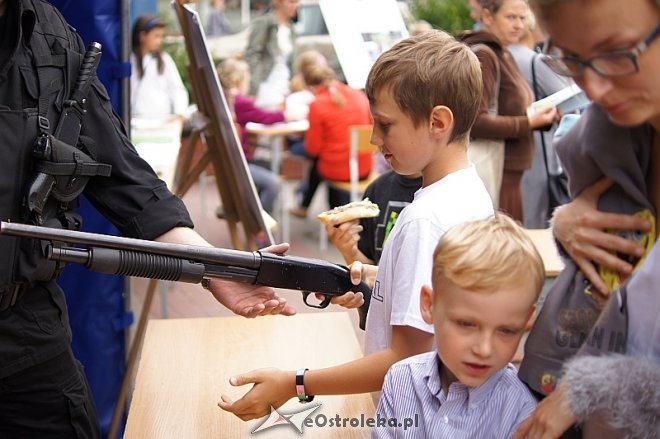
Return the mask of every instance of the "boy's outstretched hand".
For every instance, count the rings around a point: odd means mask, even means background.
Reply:
[[[370,264],[366,264],[359,261],[356,261],[349,265],[351,281],[354,285],[358,285],[362,282],[365,282],[371,289],[374,286],[378,270],[378,266]]]
[[[358,285],[363,281],[371,288],[373,288],[377,271],[377,266],[368,264],[364,264],[359,261],[355,261],[349,266],[351,281],[353,285]],[[364,304],[364,297],[363,293],[349,291],[340,296],[334,296],[331,300],[331,304],[339,305],[349,309],[354,308],[358,308]],[[317,299],[323,300],[324,296],[317,293]]]
[[[229,381],[232,386],[240,386],[252,383],[255,385],[244,396],[233,402],[228,396],[222,395],[218,406],[222,409],[232,413],[244,421],[255,419],[268,415],[271,411],[271,407],[278,408],[290,399],[296,396],[295,391],[295,371],[283,371],[272,368],[254,370],[244,374],[232,377]]]

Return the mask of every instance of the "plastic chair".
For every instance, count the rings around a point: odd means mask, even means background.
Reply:
[[[334,188],[344,190],[349,192],[351,201],[358,201],[370,183],[379,176],[373,165],[370,175],[366,178],[360,181],[359,163],[358,159],[361,154],[369,153],[373,156],[378,151],[378,147],[374,145],[370,141],[373,129],[373,125],[355,125],[349,127],[349,170],[350,182],[329,181],[328,184]]]

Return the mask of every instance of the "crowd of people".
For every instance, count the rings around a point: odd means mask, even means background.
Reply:
[[[421,425],[406,430],[390,425],[373,428],[371,437],[495,437],[499,438],[612,437],[660,437],[660,299],[658,295],[660,180],[660,0],[629,0],[623,10],[618,0],[469,0],[476,27],[457,36],[424,26],[380,55],[371,68],[363,91],[345,85],[318,51],[296,52],[294,23],[300,0],[272,0],[268,10],[253,20],[244,59],[229,58],[217,65],[218,78],[230,106],[247,162],[264,208],[272,213],[279,188],[278,174],[254,161],[255,140],[246,133],[247,122],[270,124],[307,118],[310,130],[292,148],[312,163],[296,214],[304,218],[320,180],[348,181],[349,125],[373,124],[372,140],[388,169],[363,193],[381,208],[378,217],[325,225],[327,234],[349,266],[352,283],[367,282],[372,295],[351,292],[332,298],[332,304],[352,310],[369,302],[363,358],[317,370],[258,369],[231,377],[231,386],[253,385],[240,399],[221,396],[218,406],[246,421],[261,417],[295,397],[304,403],[319,395],[372,393],[378,416],[397,419],[420,413]],[[99,437],[94,404],[82,370],[72,354],[66,304],[54,277],[34,268],[42,262],[34,247],[4,237],[0,292],[0,323],[5,341],[0,348],[0,436]],[[56,60],[62,50],[83,54],[84,46],[56,9],[38,0],[0,0],[0,97],[0,131],[12,149],[26,151],[7,161],[7,174],[22,187],[29,182],[33,161],[31,152],[35,137],[52,135],[43,121],[57,116],[62,106],[56,93],[43,98],[29,87],[50,78],[67,90],[69,78]],[[78,146],[114,168],[110,177],[91,176],[83,194],[128,237],[210,246],[193,228],[185,206],[134,152],[100,85],[94,77]],[[166,25],[155,15],[138,16],[132,32],[131,110],[134,116],[189,118],[188,95],[171,57],[161,48]],[[295,310],[272,289],[216,280],[207,286],[219,303],[240,315],[295,314]],[[530,104],[576,83],[592,102],[572,128],[556,142],[552,134],[563,114],[552,104],[530,112]],[[524,228],[551,228],[565,265],[537,310],[545,276],[542,259]],[[42,222],[42,216],[27,210],[19,192],[3,196],[3,220]],[[555,209],[548,192],[549,178],[565,171],[572,201]],[[53,196],[42,215],[65,228],[68,206]],[[215,1],[209,28],[228,33],[223,1]],[[349,202],[349,193],[328,187],[329,208]],[[369,154],[359,157],[360,178],[370,174],[375,159]],[[530,327],[521,363],[511,362]],[[71,416],[67,402],[74,400],[84,409]],[[289,246],[281,243],[266,250],[284,254]],[[103,149],[89,148],[88,138],[108,146]],[[51,62],[56,68],[48,73],[38,67]]]

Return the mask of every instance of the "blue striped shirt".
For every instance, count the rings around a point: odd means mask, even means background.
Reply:
[[[387,373],[377,410],[377,417],[390,419],[394,417],[397,421],[374,427],[371,438],[494,438],[499,439],[510,438],[521,422],[533,412],[537,404],[536,400],[517,376],[517,370],[511,363],[496,373],[480,386],[473,389],[458,382],[451,383],[446,395],[442,390],[439,370],[440,362],[437,352],[433,351],[408,358],[393,365]],[[418,426],[403,428],[406,418],[418,421]]]

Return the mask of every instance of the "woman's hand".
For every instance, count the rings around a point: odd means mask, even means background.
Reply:
[[[240,386],[253,383],[253,387],[239,399],[233,402],[227,395],[222,395],[218,406],[224,410],[230,412],[245,421],[259,418],[271,413],[271,407],[278,408],[290,399],[296,396],[295,389],[295,371],[283,371],[273,368],[255,370],[244,374],[232,377],[229,381],[232,386]]]
[[[582,272],[602,296],[601,299],[609,297],[610,291],[599,275],[596,264],[610,268],[627,276],[633,271],[634,267],[628,262],[616,255],[622,254],[640,257],[644,255],[646,248],[633,241],[605,231],[609,229],[649,231],[651,227],[649,221],[639,217],[631,215],[604,213],[597,210],[597,204],[601,195],[612,186],[613,182],[610,178],[603,178],[586,189],[571,202],[556,209],[553,216],[553,232],[563,247],[578,266]]]
[[[538,406],[532,415],[525,420],[520,426],[514,435],[513,439],[535,438],[544,439],[549,439],[558,438],[576,422],[577,418],[572,411],[566,390],[564,386],[560,384],[555,391],[545,398]]]
[[[556,107],[552,106],[553,107],[549,107],[535,111],[532,115],[528,116],[529,124],[531,130],[536,130],[548,126],[552,125],[559,118],[559,114]]]

